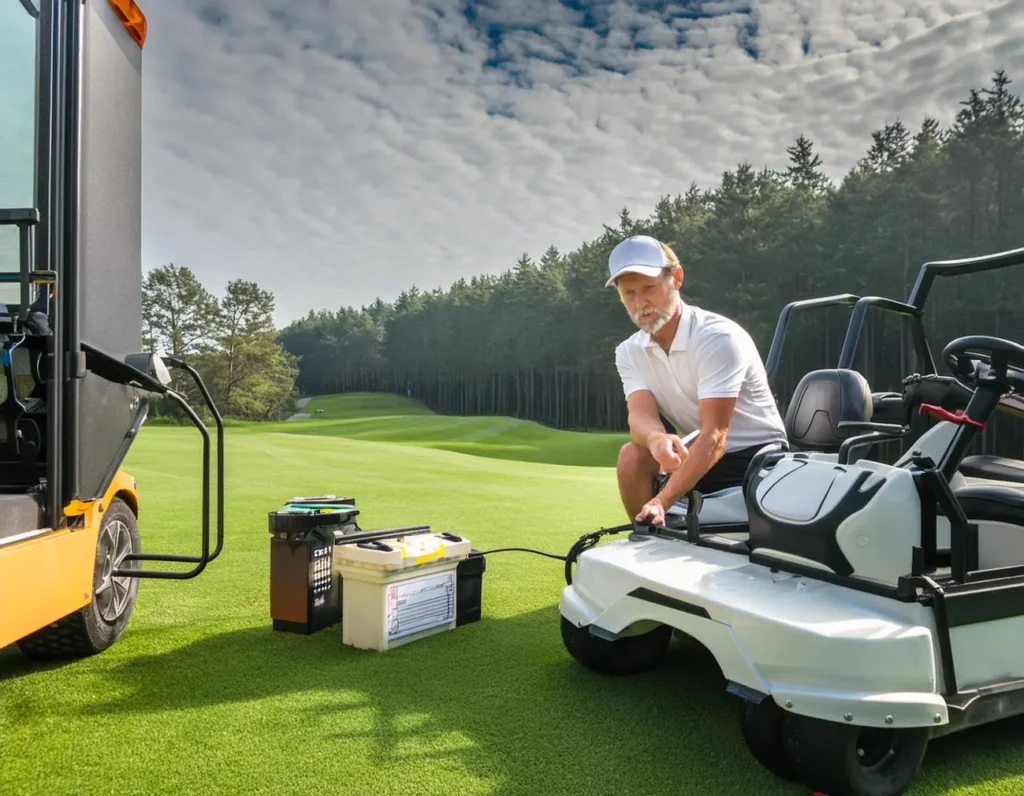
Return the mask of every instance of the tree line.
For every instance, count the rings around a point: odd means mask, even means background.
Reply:
[[[512,415],[566,429],[625,429],[625,407],[613,359],[614,345],[635,331],[613,290],[604,288],[608,252],[626,235],[646,233],[666,241],[679,253],[685,272],[683,299],[734,318],[748,329],[766,357],[781,309],[792,300],[839,293],[907,298],[921,262],[987,254],[1024,244],[1024,109],[1005,72],[1000,69],[987,87],[970,90],[947,128],[929,116],[913,131],[899,118],[874,131],[864,154],[837,185],[824,175],[812,142],[801,134],[787,150],[788,167],[774,170],[744,162],[723,173],[719,186],[662,197],[647,218],[636,218],[624,207],[615,226],[567,253],[550,246],[537,260],[525,253],[504,273],[460,279],[446,289],[423,291],[413,284],[393,302],[376,301],[359,309],[313,310],[281,331],[282,345],[298,359],[297,387],[306,394],[384,390],[412,396],[441,413]],[[947,342],[964,333],[985,333],[1024,341],[1023,268],[938,281],[925,311],[926,331],[936,359]],[[795,315],[776,374],[776,389],[783,407],[801,374],[837,362],[849,309]],[[913,360],[905,320],[874,311],[869,317],[855,363],[875,390],[900,390],[900,379],[922,365]],[[985,447],[1021,453],[1024,435],[1001,419],[986,436]]]

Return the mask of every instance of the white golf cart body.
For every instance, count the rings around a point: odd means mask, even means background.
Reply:
[[[913,598],[895,599],[900,578],[913,570],[912,550],[921,546],[921,500],[910,470],[868,460],[838,466],[835,455],[796,453],[780,459],[755,487],[760,510],[800,525],[822,542],[827,531],[812,526],[845,502],[861,500],[865,505],[839,522],[833,538],[856,576],[868,578],[856,588],[833,581],[838,573],[813,558],[760,547],[751,555],[745,544],[749,533],[735,528],[748,520],[741,487],[706,497],[700,513],[701,544],[654,535],[611,541],[579,555],[572,583],[564,589],[560,605],[561,616],[605,640],[645,632],[655,623],[670,625],[699,641],[714,655],[732,689],[770,695],[780,707],[825,720],[881,727],[946,726],[950,718],[935,609]],[[989,685],[1024,679],[1024,601],[1017,609],[1007,605],[1008,616],[977,622],[950,622],[949,638],[958,692],[966,694]],[[1024,515],[1020,524],[978,522],[978,569],[1024,565]],[[957,426],[941,422],[918,442],[922,453],[946,448]],[[936,545],[950,547],[950,523],[941,515],[936,517]],[[819,578],[787,571],[787,565],[816,570]],[[950,483],[954,491],[968,483],[959,473]],[[728,530],[720,534],[708,525],[720,519]],[[798,478],[799,489],[785,490],[785,481]],[[685,500],[675,510],[685,512]]]

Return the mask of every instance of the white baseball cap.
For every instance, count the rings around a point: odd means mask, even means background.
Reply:
[[[638,273],[652,277],[658,276],[664,268],[678,264],[658,240],[648,235],[635,235],[621,241],[610,253],[608,262],[609,278],[606,283],[606,287],[612,286],[616,278],[627,273]]]

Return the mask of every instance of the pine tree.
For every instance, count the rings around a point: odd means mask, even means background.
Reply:
[[[802,134],[797,138],[795,143],[786,149],[790,159],[790,165],[787,169],[787,175],[790,182],[796,190],[813,193],[823,190],[827,184],[827,177],[819,170],[822,162],[819,156],[814,153],[812,142]]]

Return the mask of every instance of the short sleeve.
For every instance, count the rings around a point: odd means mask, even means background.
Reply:
[[[712,398],[732,398],[738,396],[746,375],[748,363],[743,341],[736,333],[721,332],[713,335],[700,345],[697,365],[698,383],[697,389],[698,400]]]
[[[616,353],[615,361],[617,370],[621,380],[625,398],[637,391],[650,389],[634,366],[628,353],[625,349],[624,345],[619,345],[616,349]]]

